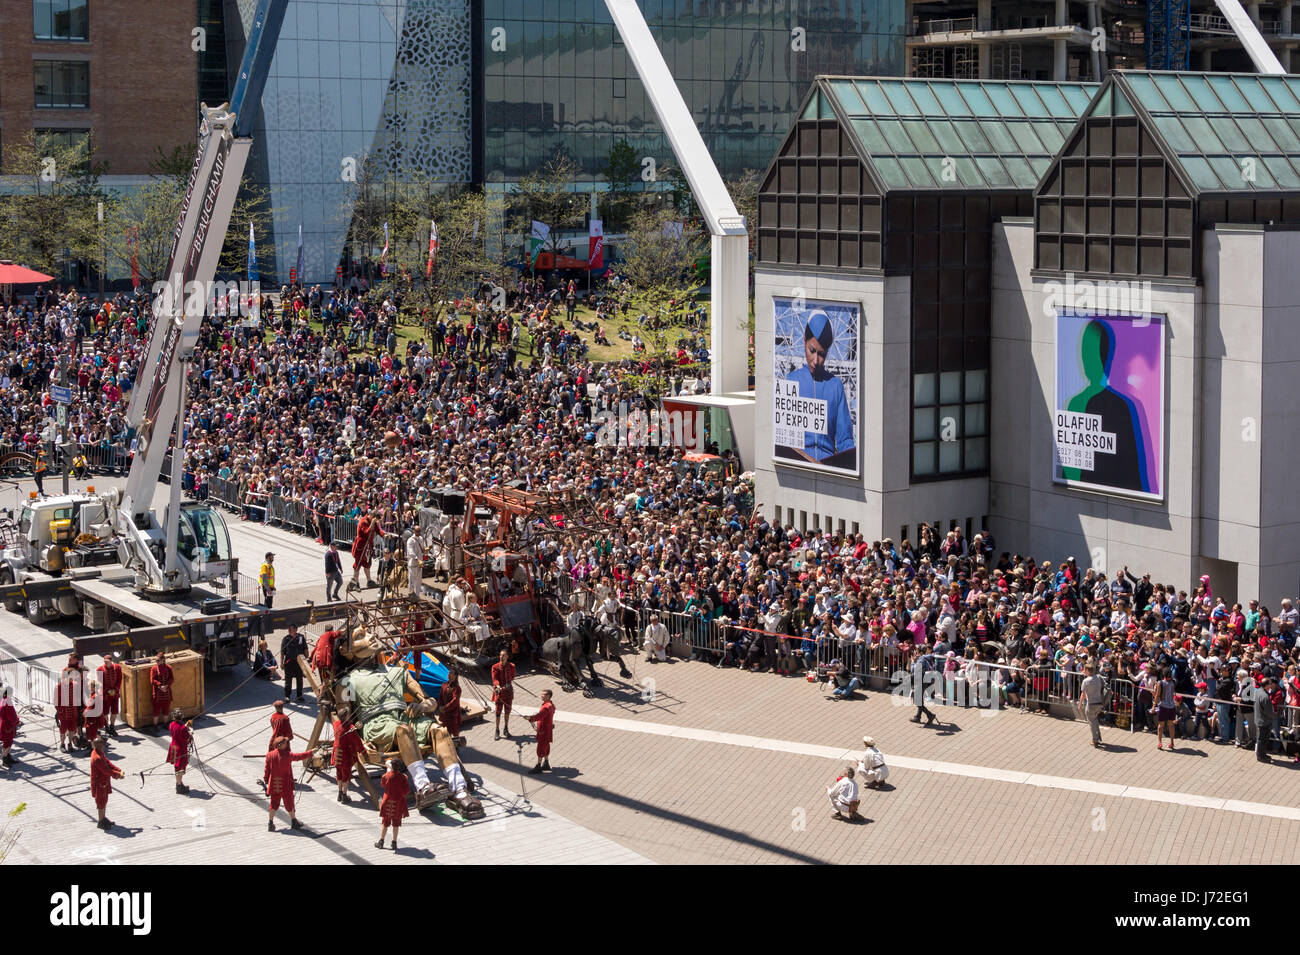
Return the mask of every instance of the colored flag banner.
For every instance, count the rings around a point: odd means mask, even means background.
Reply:
[[[592,218],[589,225],[589,247],[588,270],[595,270],[603,268],[603,225],[602,220]]]
[[[436,225],[436,221],[431,220],[431,228],[429,240],[428,257],[426,268],[426,279],[431,277],[433,266],[437,251],[438,239]]]
[[[380,272],[381,276],[386,276],[387,272],[387,267],[386,262],[389,250],[389,231],[387,222],[383,224],[384,238],[384,243],[381,254]]]
[[[545,223],[533,219],[531,231],[530,262],[530,267],[535,268],[538,257],[550,234],[550,227]]]
[[[302,277],[303,271],[303,239],[302,226],[300,222],[298,229],[296,268],[294,270],[293,281],[296,281]]]
[[[250,221],[249,228],[248,265],[247,271],[249,282],[257,281],[258,275],[258,269],[253,225]]]

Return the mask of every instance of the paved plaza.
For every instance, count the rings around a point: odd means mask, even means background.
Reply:
[[[10,858],[21,863],[305,863],[894,863],[1293,863],[1300,860],[1300,793],[1290,760],[1260,766],[1249,752],[1210,743],[1181,743],[1175,752],[1156,752],[1153,735],[1105,729],[1106,749],[1091,748],[1086,725],[1039,714],[937,707],[941,723],[929,728],[908,722],[913,710],[879,690],[853,701],[832,702],[802,678],[753,674],[682,660],[656,664],[628,658],[634,677],[621,681],[613,664],[600,665],[607,687],[591,697],[561,691],[548,675],[521,676],[511,728],[523,745],[494,739],[491,722],[469,723],[463,761],[481,784],[487,818],[470,824],[442,809],[412,816],[403,827],[401,851],[376,850],[377,816],[356,789],[351,807],[336,803],[332,779],[309,779],[299,794],[299,813],[312,833],[265,832],[265,801],[258,789],[276,686],[248,679],[245,667],[208,678],[206,715],[196,723],[197,765],[188,773],[189,796],[173,793],[164,739],[125,730],[109,752],[126,772],[108,806],[117,827],[108,835],[95,830],[85,757],[58,753],[50,714],[25,713],[17,766],[4,777],[1,808],[26,807],[9,825],[19,834]],[[277,551],[278,605],[323,599],[322,547],[305,538],[231,518],[232,539],[248,571],[268,548]],[[823,792],[858,750],[863,733],[874,736],[892,768],[886,789],[863,791],[862,822],[835,820]],[[58,670],[75,626],[36,628],[17,615],[0,612],[0,642],[6,652]],[[526,721],[547,686],[556,688],[557,721],[551,774],[520,776],[534,756]],[[316,714],[309,704],[289,708],[296,733],[306,737]]]

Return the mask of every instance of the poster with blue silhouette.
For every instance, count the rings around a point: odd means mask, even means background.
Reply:
[[[860,346],[860,310],[857,304],[794,298],[774,298],[774,330],[773,456],[776,461],[844,475],[860,474],[858,430],[861,369]]]
[[[1165,320],[1161,315],[1113,316],[1060,312],[1057,317],[1055,437],[1055,482],[1077,487],[1151,499],[1163,499]]]

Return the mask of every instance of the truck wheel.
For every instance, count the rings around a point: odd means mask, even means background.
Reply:
[[[17,598],[4,600],[5,608],[12,613],[19,614],[23,613],[24,608],[22,599]],[[6,569],[0,572],[0,585],[6,585],[15,583],[11,570]]]
[[[45,620],[45,613],[38,600],[29,600],[25,602],[26,616],[29,621],[35,624],[42,624]]]

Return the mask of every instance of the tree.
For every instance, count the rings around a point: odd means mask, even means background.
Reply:
[[[533,220],[542,222],[549,228],[549,234],[541,249],[554,253],[559,251],[562,231],[574,229],[583,223],[588,201],[584,194],[572,191],[571,187],[581,168],[564,152],[558,150],[546,164],[522,177],[510,195],[510,229],[526,238],[531,236]]]
[[[646,315],[643,338],[647,346],[647,357],[660,360],[671,359],[679,339],[695,337],[687,327],[687,319],[703,286],[696,273],[696,264],[705,251],[704,237],[696,230],[683,227],[672,208],[642,210],[634,215],[623,243],[625,251],[618,268],[619,281],[615,297],[628,308],[629,314]],[[646,395],[659,396],[667,383],[654,375],[634,384]]]
[[[602,203],[605,220],[605,232],[618,231],[625,226],[635,206],[633,188],[640,179],[640,166],[634,149],[626,139],[619,139],[611,148],[602,170],[608,182],[609,186]]]
[[[172,177],[152,179],[142,187],[116,193],[106,213],[104,228],[110,273],[130,272],[133,242],[135,259],[143,285],[151,286],[156,282],[165,280],[178,215],[183,200],[185,183]]]
[[[473,294],[484,278],[505,289],[518,274],[504,265],[501,256],[492,254],[486,238],[487,223],[500,218],[505,200],[498,196],[489,196],[480,191],[446,192],[424,194],[424,180],[418,179],[398,190],[397,199],[391,208],[390,233],[394,240],[389,254],[390,273],[379,287],[382,292],[399,292],[427,330],[447,311],[450,300]],[[438,249],[431,275],[426,276],[430,219],[437,223]],[[498,304],[504,308],[504,296]]]
[[[264,243],[271,233],[275,211],[272,207],[269,190],[246,178],[241,183],[231,215],[217,267],[218,273],[244,278],[247,273],[248,241],[250,223],[259,246],[259,271],[265,271],[270,259],[263,259],[262,249],[270,247]]]
[[[107,166],[93,161],[93,143],[90,137],[65,140],[57,134],[32,132],[5,147],[3,172],[11,179],[12,191],[0,197],[0,256],[57,276],[64,263],[80,260],[99,260],[98,203],[106,198],[98,183]]]

